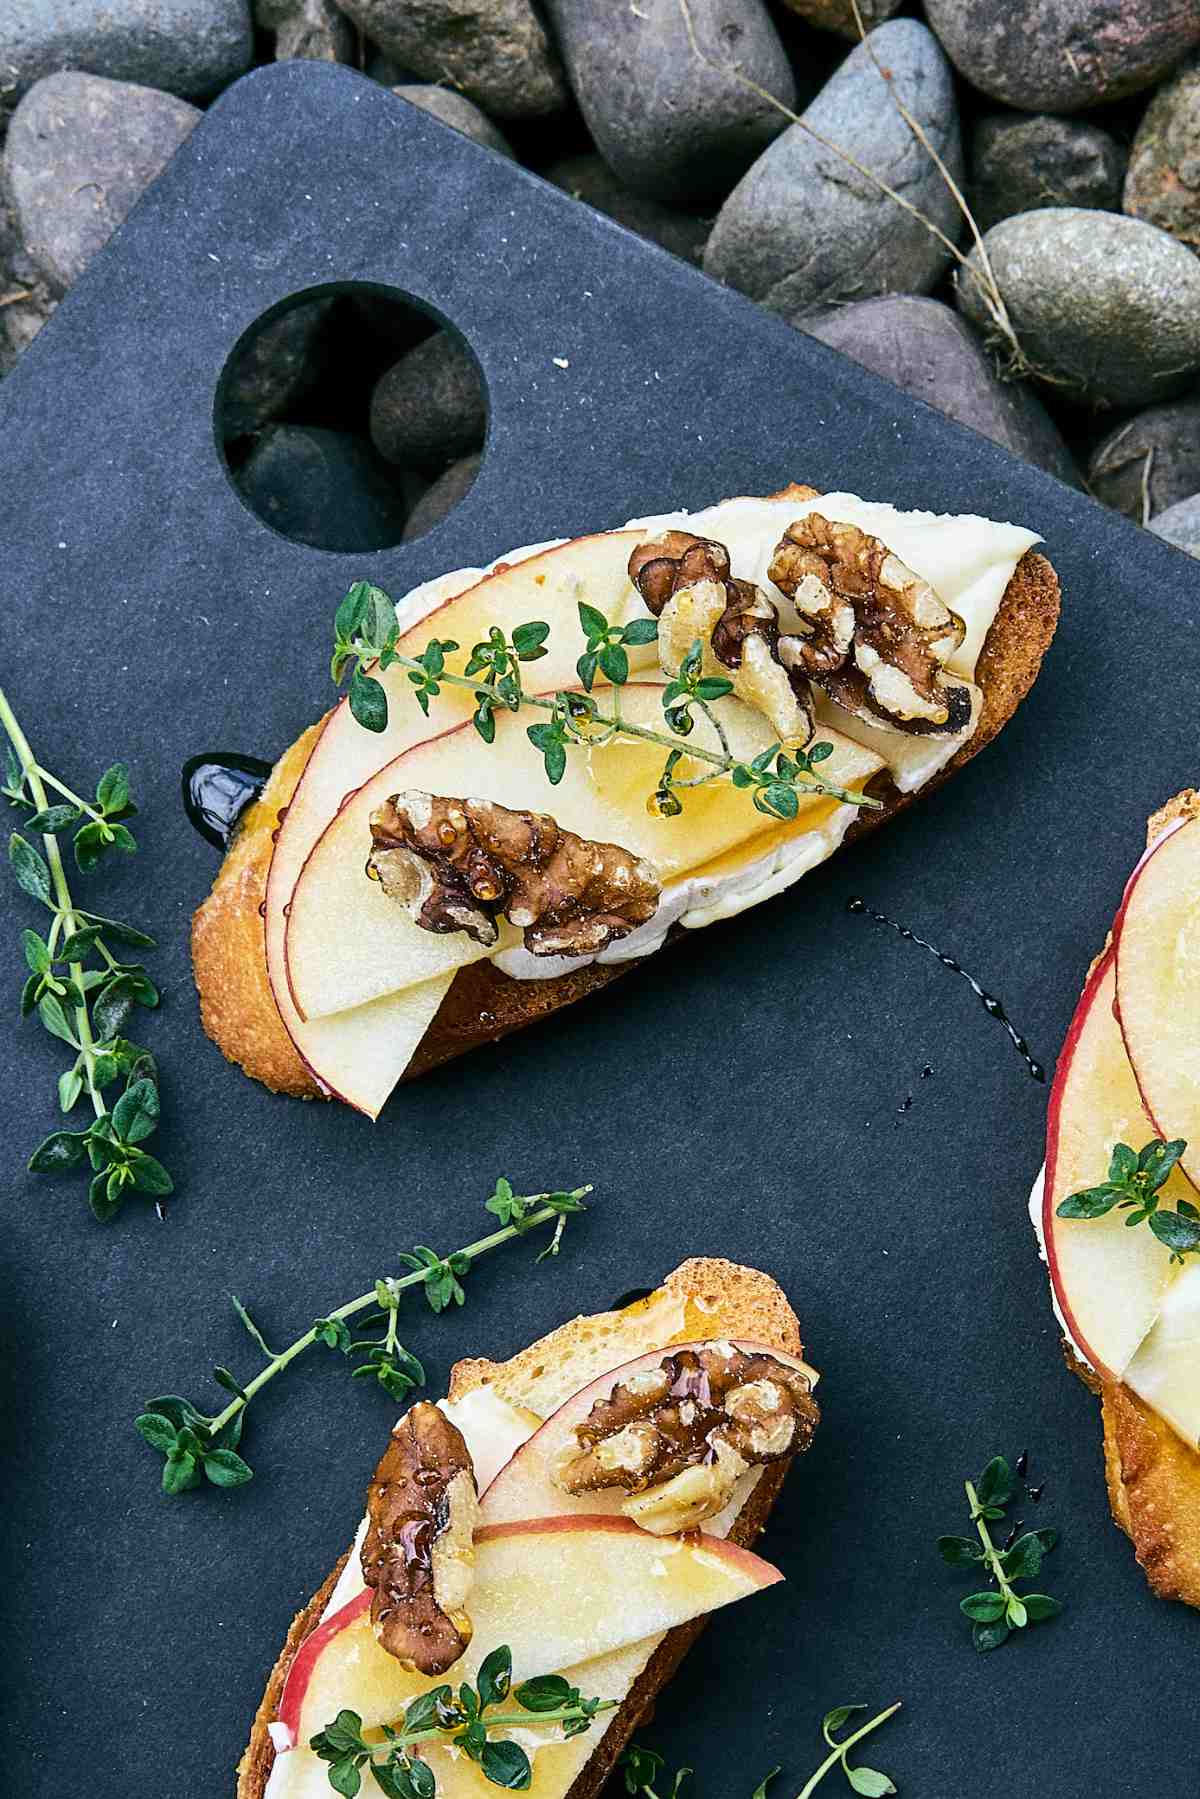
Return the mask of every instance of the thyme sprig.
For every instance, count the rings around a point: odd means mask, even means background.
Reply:
[[[75,865],[88,875],[113,851],[134,854],[138,844],[125,821],[135,814],[126,765],[116,762],[99,777],[92,800],[82,797],[38,761],[6,695],[0,688],[0,721],[7,739],[1,795],[21,817],[25,830],[41,836],[41,848],[17,830],[9,838],[9,863],[21,891],[51,914],[46,934],[27,927],[20,937],[27,974],[19,1000],[22,1017],[35,1015],[47,1033],[75,1053],[57,1082],[60,1111],[68,1115],[86,1095],[94,1117],[85,1129],[52,1131],[35,1149],[27,1165],[34,1173],[59,1173],[90,1165],[89,1199],[94,1215],[103,1222],[113,1217],[131,1192],[153,1197],[161,1218],[163,1199],[174,1190],[172,1179],[161,1163],[143,1147],[158,1125],[160,1110],[157,1068],[153,1056],[122,1034],[135,1006],[155,1008],[159,992],[141,964],[120,960],[112,947],[153,949],[154,939],[129,924],[81,908],[73,898],[59,836],[72,832]],[[110,1108],[105,1092],[120,1080],[124,1088]]]
[[[463,674],[448,671],[445,660],[461,647],[453,640],[433,638],[416,659],[400,653],[396,609],[384,590],[360,581],[352,586],[336,610],[331,674],[336,683],[352,668],[348,697],[352,715],[366,729],[381,733],[388,722],[388,698],[382,683],[367,668],[403,667],[423,712],[446,685],[468,690],[477,702],[472,724],[486,744],[494,741],[496,711],[533,708],[549,714],[549,719],[526,727],[529,740],[541,752],[548,782],[561,783],[572,748],[592,748],[618,737],[660,746],[668,753],[648,807],[663,816],[677,816],[684,807],[679,793],[688,787],[723,778],[750,792],[754,806],[768,816],[784,820],[796,817],[800,795],[819,794],[859,808],[877,809],[880,801],[823,780],[816,770],[833,752],[832,743],[818,742],[805,749],[776,742],[749,763],[733,755],[711,705],[733,689],[725,678],[701,676],[702,650],[698,640],[663,693],[665,731],[638,725],[622,716],[620,695],[630,675],[628,648],[655,641],[658,621],[644,617],[615,626],[596,608],[580,601],[578,611],[586,646],[576,665],[584,692],[527,693],[522,682],[521,665],[544,657],[550,628],[544,621],[523,622],[508,637],[497,627],[471,649]],[[694,730],[694,706],[706,714],[717,734],[720,749],[678,744]],[[604,710],[591,692],[598,672],[610,683],[611,710]],[[699,777],[679,778],[675,773],[684,755],[707,766]]]
[[[680,1799],[684,1782],[694,1775],[694,1770],[687,1766],[680,1767],[671,1779],[669,1787],[664,1784],[660,1789],[655,1783],[661,1780],[666,1761],[661,1754],[631,1742],[623,1751],[616,1764],[621,1774],[625,1793],[640,1799]]]
[[[1006,1458],[997,1455],[987,1464],[977,1483],[967,1479],[964,1485],[972,1522],[979,1538],[941,1536],[936,1543],[942,1557],[951,1567],[987,1571],[993,1587],[970,1595],[960,1601],[960,1609],[972,1623],[972,1639],[977,1652],[987,1652],[1003,1644],[1014,1630],[1055,1617],[1063,1610],[1060,1602],[1042,1593],[1018,1593],[1015,1583],[1037,1577],[1045,1554],[1058,1543],[1058,1531],[1052,1528],[1025,1532],[1000,1549],[993,1541],[988,1525],[1004,1518],[1015,1492],[1015,1480]]]
[[[421,1744],[439,1742],[451,1744],[477,1765],[485,1779],[501,1788],[521,1790],[530,1787],[533,1773],[527,1753],[519,1743],[496,1733],[509,1729],[559,1726],[566,1738],[587,1732],[597,1714],[617,1708],[618,1701],[584,1696],[560,1674],[537,1676],[512,1689],[512,1656],[507,1645],[493,1650],[480,1666],[476,1684],[442,1685],[416,1697],[407,1707],[400,1726],[383,1726],[383,1744],[365,1739],[361,1715],[344,1708],[330,1724],[310,1739],[309,1746],[326,1764],[330,1787],[345,1799],[356,1799],[366,1769],[386,1799],[432,1799],[437,1790],[436,1774],[427,1761],[411,1752]],[[518,1710],[500,1710],[511,1697]]]
[[[410,1272],[377,1279],[367,1291],[321,1317],[285,1349],[275,1352],[239,1298],[231,1296],[236,1314],[265,1359],[265,1365],[243,1385],[227,1367],[214,1367],[213,1380],[233,1397],[221,1411],[208,1415],[179,1395],[166,1395],[149,1401],[134,1427],[163,1457],[162,1490],[171,1495],[197,1488],[205,1478],[219,1486],[238,1486],[252,1479],[253,1470],[237,1452],[247,1407],[265,1387],[315,1344],[324,1345],[347,1357],[365,1357],[351,1371],[351,1378],[372,1380],[398,1402],[426,1380],[422,1363],[398,1339],[398,1312],[403,1293],[419,1287],[434,1314],[465,1303],[464,1278],[478,1258],[535,1229],[553,1223],[552,1240],[537,1260],[558,1254],[567,1218],[582,1212],[591,1187],[518,1196],[502,1176],[484,1208],[503,1221],[501,1228],[445,1256],[422,1244],[396,1258]],[[356,1338],[348,1325],[352,1318],[379,1334]]]
[[[1096,1187],[1082,1190],[1067,1197],[1055,1208],[1058,1217],[1088,1220],[1105,1216],[1115,1208],[1130,1212],[1124,1223],[1131,1228],[1146,1222],[1153,1234],[1170,1250],[1170,1262],[1182,1263],[1188,1254],[1200,1254],[1200,1208],[1187,1199],[1179,1199],[1174,1210],[1160,1206],[1159,1191],[1187,1148],[1187,1140],[1154,1138],[1139,1151],[1120,1141],[1113,1146],[1106,1183]]]
[[[861,1704],[842,1705],[829,1711],[822,1720],[822,1734],[831,1751],[801,1789],[798,1799],[809,1799],[826,1775],[840,1765],[852,1790],[871,1799],[879,1799],[898,1792],[888,1775],[862,1764],[852,1765],[848,1759],[849,1752],[864,1738],[882,1725],[900,1709],[901,1702],[895,1702],[859,1726],[848,1736],[838,1739],[834,1733],[843,1728],[855,1713],[869,1708]]]

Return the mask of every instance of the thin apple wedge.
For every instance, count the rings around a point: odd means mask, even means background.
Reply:
[[[469,723],[417,746],[376,774],[339,810],[308,858],[291,900],[285,938],[291,1000],[304,1019],[317,1019],[454,971],[492,953],[461,932],[442,935],[421,929],[407,911],[365,875],[372,812],[398,791],[415,790],[451,797],[481,797],[513,809],[550,812],[561,827],[593,841],[616,843],[650,863],[664,882],[754,842],[775,824],[754,808],[748,793],[723,780],[694,790],[679,818],[652,816],[645,806],[662,766],[663,750],[656,745],[615,741],[569,756],[563,781],[551,787],[540,754],[526,738],[524,715],[506,713],[497,719],[494,744],[485,746]],[[774,741],[760,714],[728,698],[718,703],[731,753],[748,760]],[[881,766],[876,755],[831,731],[821,734],[835,746],[821,774],[840,786],[862,783]],[[631,723],[663,729],[662,683],[632,683],[622,690],[623,713]],[[836,803],[817,795],[801,802],[798,817],[785,828],[791,836],[830,816]],[[719,749],[716,731],[702,718],[687,743]],[[681,779],[705,770],[684,753]],[[519,941],[519,933],[505,926],[500,947]]]
[[[600,1376],[571,1397],[520,1446],[483,1491],[480,1504],[480,1520],[486,1527],[558,1512],[592,1516],[619,1513],[624,1491],[613,1488],[574,1497],[557,1484],[554,1473],[576,1445],[574,1432],[598,1400],[606,1398],[617,1384],[624,1384],[641,1373],[658,1368],[664,1357],[702,1348],[702,1343],[672,1343],[669,1349],[656,1348]],[[762,1470],[754,1469],[742,1477],[727,1510],[704,1524],[706,1534],[724,1537]],[[805,1362],[782,1351],[736,1340],[732,1346],[749,1354],[767,1354],[805,1374],[814,1387],[819,1376]]]
[[[1116,1209],[1097,1219],[1058,1218],[1057,1207],[1068,1195],[1103,1183],[1114,1143],[1125,1142],[1137,1148],[1152,1134],[1115,1015],[1116,972],[1111,951],[1097,964],[1085,988],[1060,1056],[1049,1105],[1043,1222],[1046,1255],[1058,1305],[1076,1344],[1098,1371],[1120,1378],[1154,1322],[1177,1272],[1164,1246],[1147,1230],[1125,1228],[1126,1213]],[[1187,1182],[1174,1170],[1163,1190],[1163,1199],[1188,1195]]]
[[[1164,1419],[1191,1448],[1200,1447],[1200,1264],[1192,1262],[1180,1272],[1166,1295],[1158,1316],[1123,1373],[1124,1383]]]
[[[1115,929],[1117,1006],[1121,1029],[1144,1104],[1160,1137],[1185,1139],[1188,1145],[1179,1164],[1194,1186],[1200,1186],[1200,818],[1178,821],[1154,841],[1129,880]]]

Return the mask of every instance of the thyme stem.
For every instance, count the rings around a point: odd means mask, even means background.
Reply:
[[[838,1743],[806,1783],[796,1799],[810,1799],[824,1776],[837,1766],[851,1748],[885,1722],[899,1710],[902,1702],[896,1702],[859,1727],[852,1735]]]

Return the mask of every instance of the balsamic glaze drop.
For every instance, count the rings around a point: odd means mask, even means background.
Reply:
[[[262,791],[271,772],[272,763],[236,753],[213,752],[195,755],[185,763],[182,772],[182,794],[184,807],[190,823],[213,847],[225,850],[241,817]]]
[[[892,930],[905,941],[912,942],[926,950],[943,966],[966,981],[989,1016],[1002,1024],[1014,1046],[1023,1059],[1031,1078],[1044,1083],[1046,1078],[1044,1067],[1033,1058],[1025,1039],[1015,1028],[1009,1019],[1000,1000],[986,991],[956,960],[907,927],[901,925],[883,913],[867,906],[861,898],[854,896],[847,901],[847,912],[864,915]]]

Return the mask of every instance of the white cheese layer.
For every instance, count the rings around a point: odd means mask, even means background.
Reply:
[[[1045,1177],[1044,1164],[1034,1183],[1030,1196],[1028,1207],[1030,1218],[1038,1243],[1039,1256],[1050,1272],[1046,1250],[1043,1216]],[[1075,1338],[1060,1307],[1053,1280],[1049,1279],[1049,1286],[1052,1309],[1061,1331],[1078,1360],[1089,1368],[1094,1367]]]

